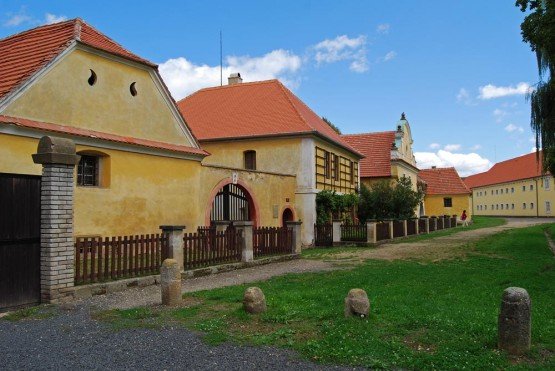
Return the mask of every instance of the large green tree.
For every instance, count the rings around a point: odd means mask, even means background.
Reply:
[[[531,111],[531,124],[536,136],[536,149],[543,148],[545,153],[543,166],[555,175],[555,83],[554,79],[555,73],[555,0],[517,0],[516,5],[522,11],[528,13],[521,25],[522,36],[524,41],[530,44],[532,50],[536,53],[539,76],[540,80],[534,90],[530,95]]]

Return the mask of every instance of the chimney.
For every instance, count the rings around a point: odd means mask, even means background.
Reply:
[[[240,84],[243,81],[241,77],[240,73],[232,73],[228,78],[228,85]]]
[[[437,168],[437,166],[433,166],[430,168],[435,169]]]

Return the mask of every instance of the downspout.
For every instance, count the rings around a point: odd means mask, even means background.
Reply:
[[[538,185],[538,181],[536,177],[535,181],[536,187],[536,216],[539,217],[539,206],[540,208],[539,201],[539,196]]]

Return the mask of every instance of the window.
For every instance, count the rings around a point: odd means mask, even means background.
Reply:
[[[333,175],[334,180],[338,181],[340,178],[340,168],[339,157],[338,155],[334,155],[334,177]]]
[[[134,83],[130,84],[130,94],[133,96],[137,96],[136,82],[132,82]]]
[[[499,204],[496,204],[496,210],[500,209],[499,208]]]
[[[511,187],[511,193],[514,193],[514,187]]]
[[[491,208],[491,210],[494,210],[494,205],[492,203]]]
[[[484,209],[487,210],[487,205],[484,205]]]
[[[515,207],[514,203],[512,204],[511,205],[511,209],[513,209],[513,211]]]
[[[523,209],[526,209],[526,203],[523,203]]]
[[[544,187],[546,190],[550,189],[550,179],[548,178],[544,178]]]
[[[501,210],[505,209],[504,208],[504,205],[502,203],[501,205]]]
[[[325,178],[329,179],[330,177],[331,179],[331,153],[327,151],[325,151],[324,154],[324,165],[325,167],[324,172]]]
[[[534,209],[534,203],[530,203],[530,209]]]
[[[531,183],[530,187],[530,191],[531,191],[535,188],[534,187]]]
[[[524,184],[522,187],[522,191],[526,191],[526,187]]]
[[[499,190],[494,191],[496,192],[496,196],[497,195],[499,194]]]
[[[248,170],[256,170],[256,151],[252,150],[249,150],[244,152],[244,168]]]
[[[500,192],[500,194],[503,194],[503,189],[501,189]]]
[[[446,197],[442,200],[444,200],[444,207],[452,207],[452,198],[448,197]]]
[[[77,186],[98,186],[99,184],[98,174],[99,166],[99,158],[95,156],[87,155],[82,155],[78,165],[77,170]]]
[[[550,213],[551,210],[550,205],[550,201],[546,201],[545,204],[545,209],[546,213]]]
[[[91,69],[90,70],[91,74],[87,81],[90,86],[93,86],[95,84],[97,80],[97,76],[95,72]]]
[[[509,207],[509,204],[506,204],[506,208],[508,211]]]
[[[505,193],[509,194],[507,193],[509,193],[509,189],[507,188],[506,187]]]

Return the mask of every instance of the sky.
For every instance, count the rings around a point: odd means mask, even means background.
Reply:
[[[328,118],[345,133],[355,133],[394,130],[403,111],[411,126],[417,163],[420,168],[455,166],[462,176],[485,171],[495,163],[531,152],[536,143],[530,127],[530,108],[525,96],[538,81],[535,57],[528,45],[521,42],[520,25],[524,17],[512,0],[342,1],[310,0],[280,1],[73,1],[20,1],[0,0],[0,38],[43,24],[79,17],[136,54],[158,64],[162,77],[177,100],[201,88],[220,84],[220,31],[222,32],[224,85],[229,73],[240,72],[245,82],[278,78],[317,113]]]

